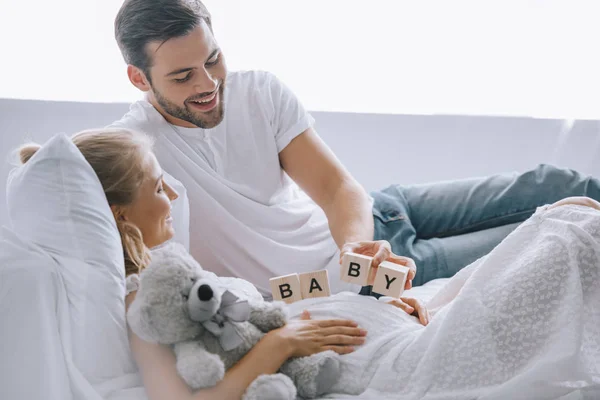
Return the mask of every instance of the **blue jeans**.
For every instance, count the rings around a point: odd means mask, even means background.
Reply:
[[[541,165],[536,168],[521,174],[516,173],[411,186],[394,185],[372,194],[374,201],[373,211],[375,227],[374,240],[388,240],[395,254],[414,258],[418,270],[412,285],[418,286],[437,278],[450,277],[472,262],[488,253],[522,222],[531,216],[539,206],[555,202],[568,196],[587,196],[600,201],[600,180],[568,169],[561,169],[547,165]],[[364,287],[361,294],[370,294],[370,287]]]

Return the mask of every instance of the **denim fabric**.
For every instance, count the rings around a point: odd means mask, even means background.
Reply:
[[[522,222],[531,216],[539,206],[555,202],[568,196],[587,196],[600,201],[600,180],[571,170],[558,168],[548,165],[540,165],[534,169],[523,173],[500,174],[486,177],[408,186],[393,185],[372,194],[374,200],[373,211],[375,227],[374,240],[389,240],[394,253],[413,258],[417,266],[417,273],[412,285],[418,286],[437,278],[450,277],[467,265],[488,253]],[[360,294],[370,294],[370,287],[364,287]]]

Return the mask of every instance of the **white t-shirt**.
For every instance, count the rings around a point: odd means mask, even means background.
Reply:
[[[345,290],[358,292],[361,287],[340,281],[339,251],[332,237],[325,214],[289,177],[281,167],[278,154],[297,136],[313,125],[314,120],[305,110],[293,93],[272,74],[260,71],[229,72],[224,95],[225,118],[216,128],[208,129],[179,127],[168,123],[149,102],[141,101],[133,104],[126,116],[111,125],[135,129],[155,137],[155,153],[164,171],[180,181],[186,189],[190,204],[190,252],[204,268],[222,276],[235,276],[252,282],[265,297],[270,297],[269,279],[276,276],[328,269],[332,294]]]

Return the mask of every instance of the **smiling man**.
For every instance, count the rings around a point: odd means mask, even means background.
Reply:
[[[332,291],[351,290],[369,293],[369,289],[346,284],[339,279],[339,260],[342,253],[349,251],[375,256],[374,267],[384,260],[411,266],[407,287],[441,277],[448,277],[489,251],[539,206],[568,196],[583,195],[600,199],[599,181],[572,171],[543,166],[522,174],[498,175],[485,178],[407,187],[394,185],[371,195],[367,194],[319,137],[313,127],[314,120],[291,91],[271,73],[260,71],[233,72],[227,70],[225,58],[213,34],[210,16],[203,4],[196,0],[125,0],[114,23],[116,39],[126,62],[129,81],[145,94],[145,100],[133,104],[129,112],[113,125],[144,131],[154,137],[156,154],[163,168],[184,186],[190,201],[190,250],[202,265],[220,275],[238,276],[253,282],[265,295],[269,295],[268,278],[328,268]]]
[[[206,24],[202,24],[202,28],[193,30],[189,35],[172,39],[168,43],[160,43],[156,42],[148,44],[147,51],[154,55],[153,60],[154,70],[157,77],[156,84],[152,85],[152,81],[148,80],[146,84],[139,70],[135,68],[130,68],[129,75],[136,86],[145,91],[151,84],[151,101],[168,122],[184,127],[209,129],[215,127],[223,120],[224,114],[223,98],[225,85],[226,69],[223,57]],[[204,42],[209,53],[205,51],[189,52],[189,48],[200,42]],[[196,87],[203,92],[190,94],[190,86]],[[161,89],[170,95],[171,99],[161,93]],[[144,74],[143,77],[150,77],[150,74]],[[199,62],[199,57],[205,62]],[[198,85],[198,79],[203,80]],[[185,65],[179,69],[178,65]],[[209,69],[211,74],[206,74]]]

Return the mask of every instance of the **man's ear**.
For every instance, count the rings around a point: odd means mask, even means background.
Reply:
[[[145,74],[142,70],[137,67],[130,64],[127,68],[128,77],[131,83],[141,91],[146,92],[151,89],[149,81]]]

